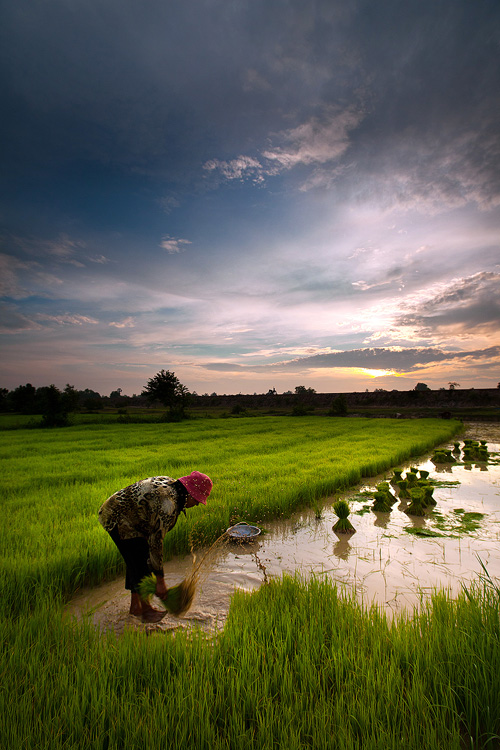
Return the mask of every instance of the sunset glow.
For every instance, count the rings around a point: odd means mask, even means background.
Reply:
[[[376,378],[386,376],[390,376],[388,375],[399,377],[398,373],[397,373],[392,370],[376,370],[372,369],[362,368],[361,372],[366,374],[372,378]]]

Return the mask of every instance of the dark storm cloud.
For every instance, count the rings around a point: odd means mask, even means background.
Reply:
[[[0,46],[3,115],[0,127],[4,163],[12,175],[29,175],[36,185],[24,184],[25,200],[33,203],[33,193],[45,189],[43,174],[56,183],[52,201],[67,188],[64,176],[71,169],[71,180],[80,182],[72,201],[81,203],[83,184],[116,191],[116,169],[144,178],[161,177],[180,190],[216,180],[259,183],[295,171],[295,189],[338,189],[343,195],[430,212],[472,203],[484,208],[500,204],[500,132],[498,125],[500,78],[500,9],[496,0],[467,1],[373,0],[291,0],[277,4],[261,1],[233,3],[199,0],[188,3],[122,0],[47,3],[19,0],[4,6]],[[178,205],[178,196],[171,194],[169,206]]]
[[[332,28],[345,34],[339,44],[322,45],[320,31],[315,27],[307,37],[323,71],[330,67],[331,74],[325,76],[315,104],[294,113],[294,127],[270,134],[269,145],[251,154],[239,154],[228,160],[211,159],[204,166],[230,180],[261,181],[300,166],[310,168],[301,178],[301,189],[332,188],[336,184],[352,197],[374,199],[386,205],[435,212],[472,203],[484,209],[500,205],[500,132],[498,126],[500,71],[497,61],[500,50],[500,7],[494,2],[484,2],[479,6],[462,2],[366,2],[348,3],[348,17],[332,22]]]
[[[234,365],[227,363],[214,363],[202,365],[206,369],[220,371],[244,371],[251,372],[272,371],[276,372],[293,370],[302,371],[320,368],[363,368],[373,370],[392,370],[396,372],[409,372],[422,366],[447,362],[494,360],[500,360],[500,345],[483,350],[450,352],[435,348],[417,348],[400,350],[387,348],[370,348],[316,355],[309,357],[298,358],[288,362],[281,362],[263,365]]]
[[[231,144],[266,138],[271,127],[318,98],[320,81],[316,60],[309,60],[309,33],[314,44],[316,10],[302,9],[299,3],[287,3],[276,10],[263,2],[231,4],[198,0],[188,3],[168,3],[152,0],[143,4],[129,0],[35,3],[21,0],[4,7],[1,62],[4,71],[3,98],[10,105],[4,108],[3,129],[9,140],[9,161],[59,161],[81,158],[152,172],[174,171],[198,158],[204,137],[230,150]]]

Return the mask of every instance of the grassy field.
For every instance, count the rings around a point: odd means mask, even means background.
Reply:
[[[350,486],[444,440],[457,429],[457,424],[441,420],[410,421],[404,420],[332,419],[302,418],[253,418],[234,420],[200,420],[173,425],[92,425],[50,430],[20,430],[0,433],[2,459],[4,524],[0,579],[3,594],[15,611],[31,611],[33,600],[49,590],[65,597],[85,583],[95,584],[117,573],[122,561],[110,540],[96,522],[98,508],[111,493],[144,477],[157,475],[182,476],[196,469],[211,475],[215,487],[207,508],[196,508],[178,522],[165,539],[166,554],[186,553],[191,545],[209,544],[233,522],[244,520],[257,522],[289,514],[296,508]]]
[[[330,582],[287,580],[273,582],[252,595],[236,594],[225,631],[211,642],[201,634],[101,636],[89,627],[62,620],[62,602],[84,583],[96,583],[117,573],[122,566],[113,545],[97,523],[97,510],[107,495],[137,479],[157,474],[179,476],[197,468],[214,478],[214,492],[206,509],[194,509],[166,536],[166,554],[187,551],[192,540],[208,543],[236,519],[261,520],[282,515],[393,466],[450,438],[460,425],[440,420],[319,419],[307,417],[196,421],[172,425],[90,425],[50,431],[20,430],[0,433],[4,497],[0,583],[3,605],[0,620],[2,660],[0,743],[7,748],[203,748],[401,748],[497,747],[500,727],[500,636],[498,591],[489,583],[467,592],[455,603],[439,596],[425,613],[389,625],[382,615],[340,598]]]

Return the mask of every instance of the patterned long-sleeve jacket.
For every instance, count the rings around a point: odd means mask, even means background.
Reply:
[[[116,528],[120,537],[125,540],[144,536],[148,541],[150,553],[149,564],[152,571],[156,574],[163,574],[163,540],[165,533],[173,528],[184,506],[173,485],[176,480],[166,476],[158,476],[141,480],[116,492],[107,499],[99,510],[99,521],[108,532]]]

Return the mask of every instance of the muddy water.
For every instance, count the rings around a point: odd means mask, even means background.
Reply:
[[[430,478],[444,484],[433,491],[439,518],[428,515],[422,518],[407,515],[398,502],[389,513],[362,512],[373,500],[358,495],[393,474],[388,472],[350,491],[345,497],[352,498],[350,519],[356,530],[354,534],[336,534],[332,528],[337,519],[332,509],[333,498],[325,500],[320,519],[311,511],[302,512],[284,522],[267,523],[258,541],[241,545],[233,542],[224,545],[207,568],[191,609],[182,619],[167,615],[159,625],[144,625],[136,618],[127,614],[129,595],[123,588],[123,578],[79,595],[67,607],[68,614],[91,619],[101,629],[121,633],[126,626],[153,631],[198,626],[210,632],[222,628],[227,617],[231,597],[235,589],[254,590],[272,577],[297,571],[306,577],[313,574],[327,577],[368,605],[373,603],[392,614],[416,606],[434,590],[444,588],[455,594],[481,572],[478,555],[493,578],[500,579],[500,463],[498,454],[487,464],[435,466],[428,455],[401,467],[417,466],[430,472]],[[465,437],[487,440],[489,452],[500,454],[500,424],[468,425]],[[188,556],[165,563],[166,585],[177,583],[191,570],[192,559]],[[464,532],[459,526],[464,511],[484,514],[475,530]],[[406,528],[423,527],[445,535],[438,537],[422,537],[409,534]]]

